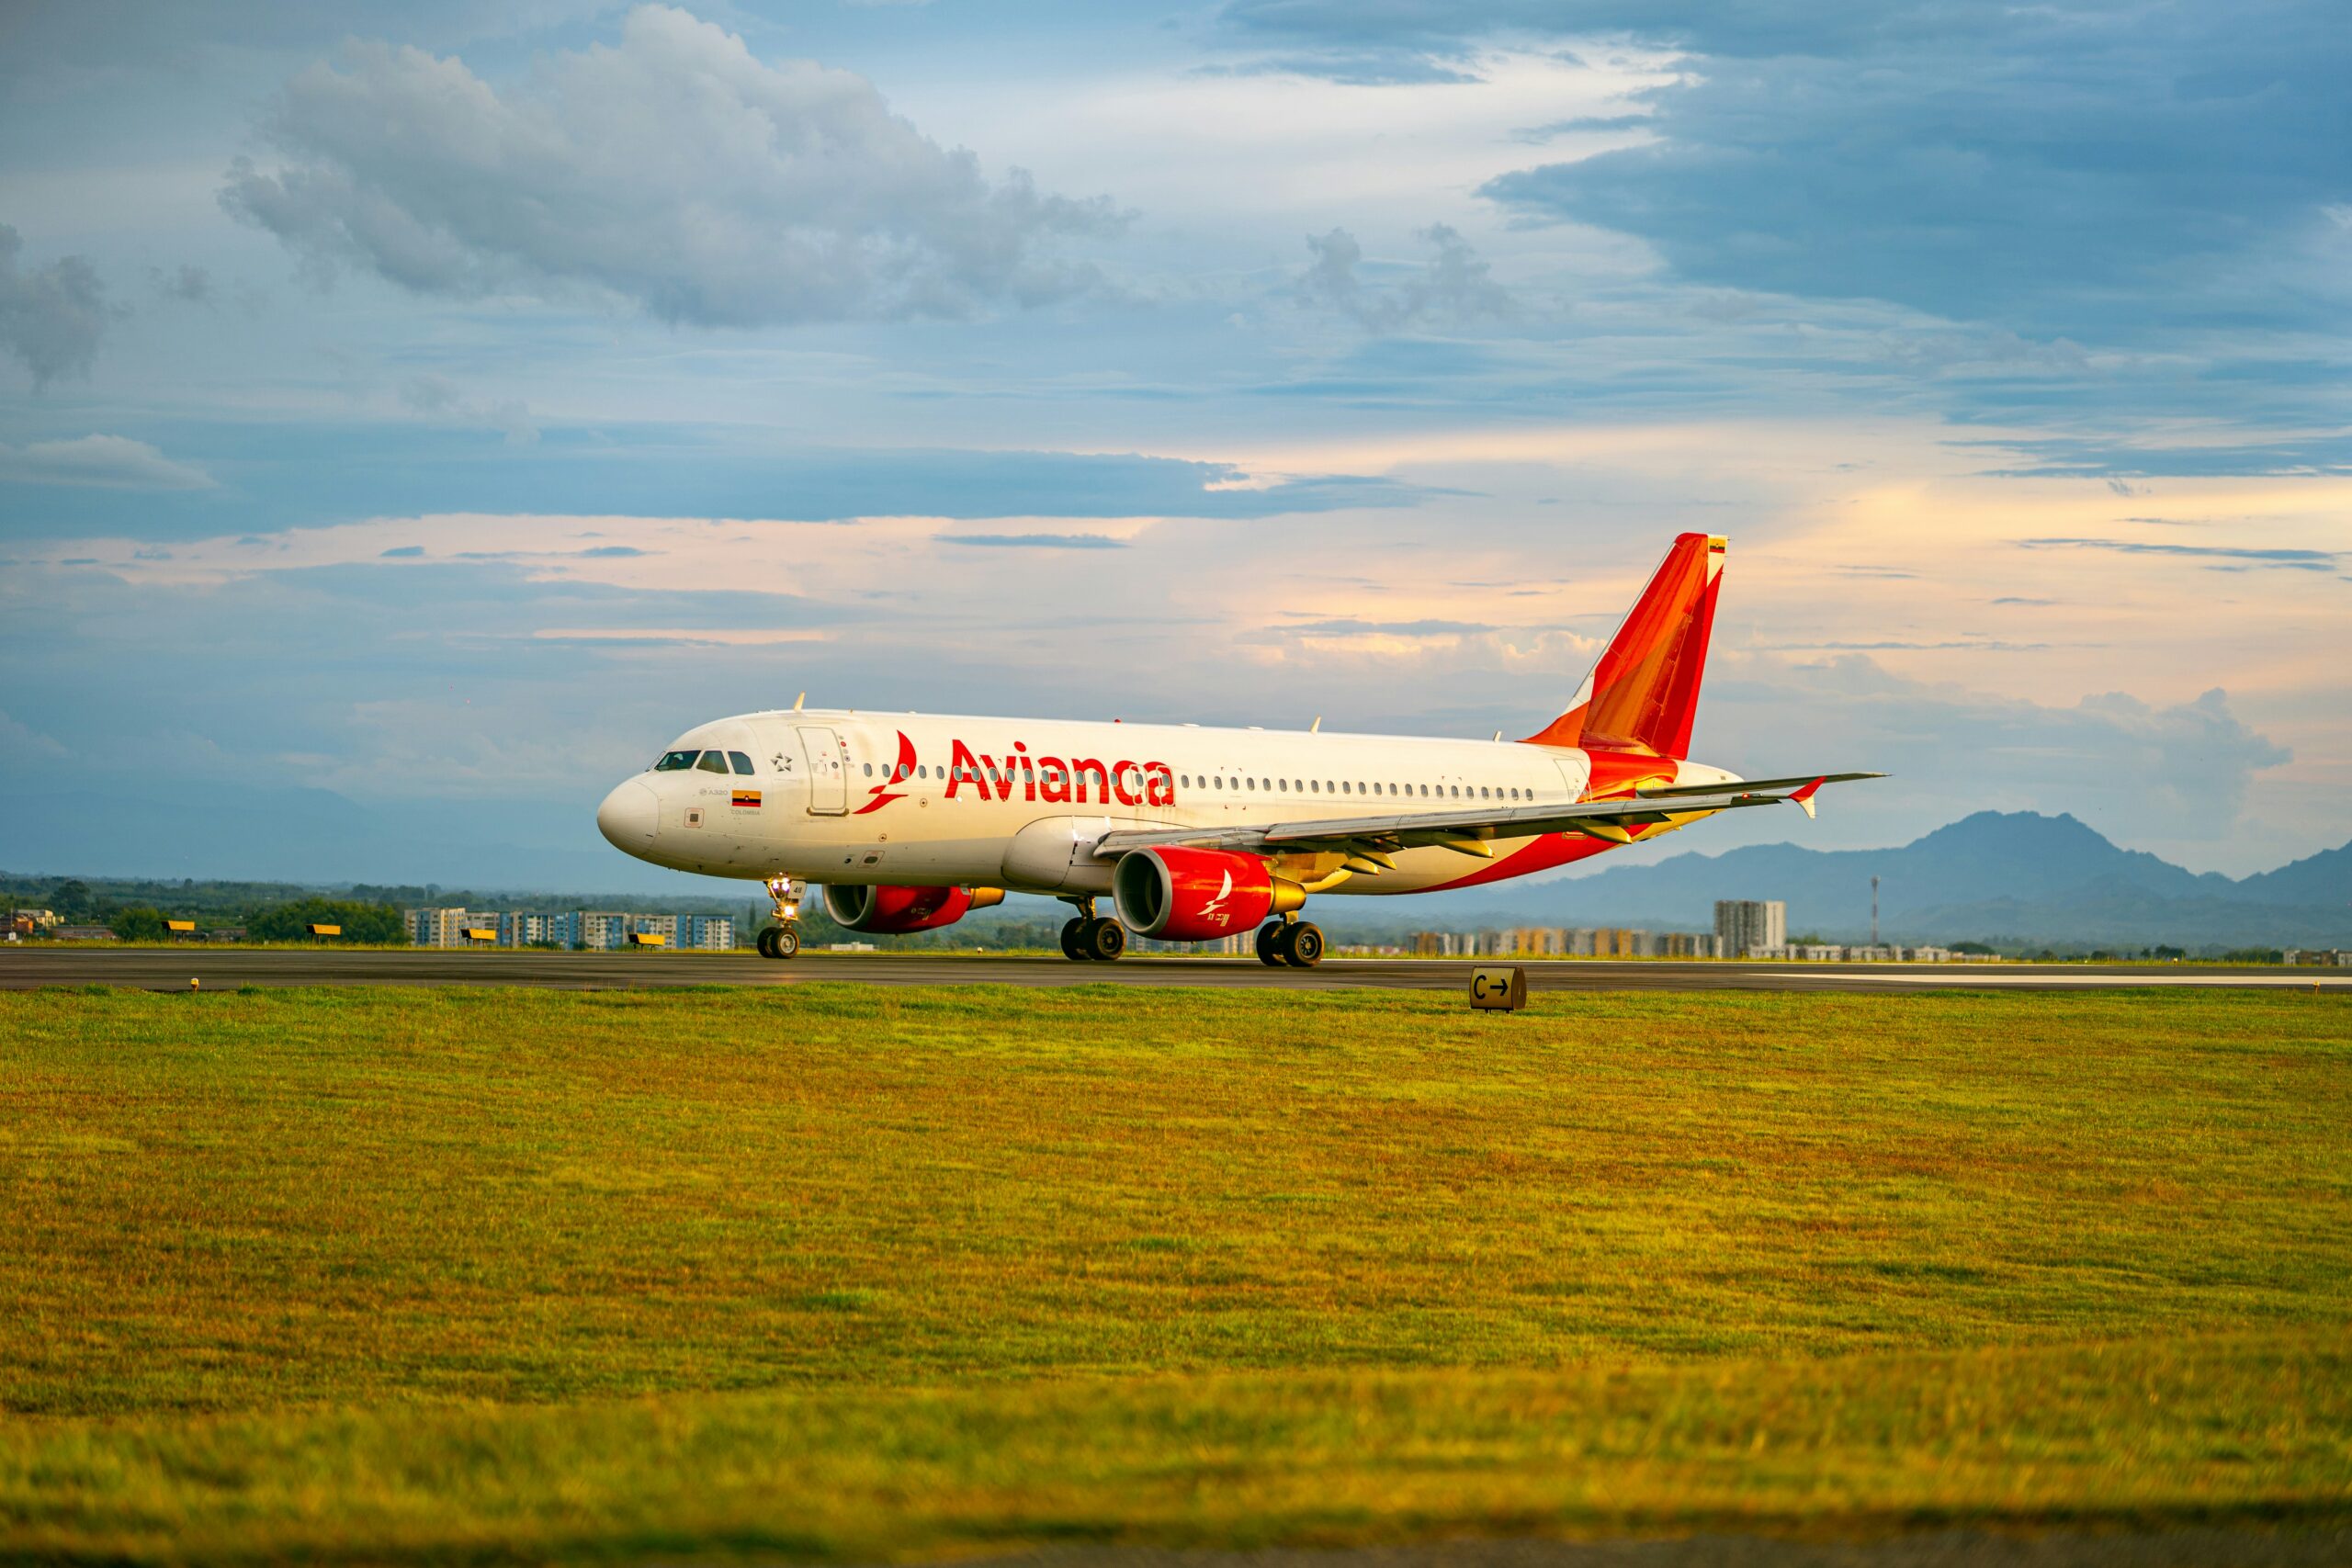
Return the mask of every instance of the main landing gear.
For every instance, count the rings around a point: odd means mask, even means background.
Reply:
[[[1256,937],[1256,953],[1261,963],[1273,967],[1285,966],[1310,968],[1318,964],[1326,949],[1322,932],[1311,922],[1288,919],[1261,927]]]
[[[799,951],[800,940],[797,921],[800,902],[806,891],[806,884],[799,879],[779,876],[765,879],[764,885],[771,897],[775,924],[763,928],[755,939],[755,947],[762,957],[775,960],[789,960]]]
[[[1095,915],[1092,898],[1067,900],[1080,912],[1061,928],[1060,944],[1065,956],[1075,961],[1115,961],[1125,953],[1127,933],[1116,919]]]

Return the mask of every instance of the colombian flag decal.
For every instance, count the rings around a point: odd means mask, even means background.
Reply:
[[[761,792],[754,790],[739,790],[732,791],[731,805],[737,807],[759,807],[762,803]]]

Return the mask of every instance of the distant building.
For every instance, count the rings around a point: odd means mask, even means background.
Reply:
[[[496,916],[499,945],[510,947],[550,946],[568,950],[581,941],[581,911],[552,912],[514,911]]]
[[[594,951],[616,950],[628,947],[634,916],[626,911],[581,911],[578,917],[580,943]]]
[[[658,936],[660,946],[729,950],[735,946],[736,923],[731,916],[612,911],[471,911],[460,908],[416,908],[403,911],[403,919],[413,945],[446,948],[478,946],[489,942],[503,947],[551,946],[563,949],[615,950],[633,946],[633,936]]]
[[[1787,948],[1786,907],[1783,901],[1720,900],[1715,903],[1715,936],[1719,955],[1727,958],[1757,957],[1762,950],[1783,950]]]
[[[735,923],[731,917],[710,915],[690,915],[676,918],[678,945],[698,950],[718,951],[732,950],[735,946]]]
[[[119,940],[116,934],[110,928],[101,925],[62,925],[53,929],[52,934],[60,940],[74,941],[99,941],[109,942]]]
[[[415,946],[444,948],[463,947],[472,944],[463,932],[478,919],[486,921],[493,917],[475,917],[463,908],[422,908],[403,910],[403,919],[410,942]]]
[[[1600,928],[1590,931],[1590,952],[1592,956],[1602,958],[1628,958],[1639,955],[1639,939],[1647,934],[1628,929]]]
[[[1713,958],[1718,955],[1718,939],[1712,933],[1670,932],[1658,934],[1657,955],[1672,958]]]

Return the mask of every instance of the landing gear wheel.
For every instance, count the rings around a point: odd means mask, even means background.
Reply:
[[[796,929],[789,926],[773,926],[761,930],[754,945],[762,957],[771,959],[789,959],[798,952],[799,938]]]
[[[769,927],[760,929],[755,939],[755,950],[762,958],[773,958],[773,940],[776,928]]]
[[[1085,957],[1104,962],[1114,961],[1123,955],[1126,943],[1126,934],[1123,926],[1114,919],[1097,918],[1083,921],[1078,942]]]
[[[1283,928],[1286,934],[1282,942],[1282,956],[1288,964],[1301,968],[1311,968],[1319,964],[1325,950],[1324,938],[1318,928],[1310,922],[1301,921]]]
[[[1283,955],[1283,934],[1288,929],[1283,923],[1276,922],[1261,926],[1256,933],[1255,945],[1256,954],[1261,962],[1269,966],[1281,967],[1286,961]]]
[[[1065,957],[1074,961],[1086,961],[1091,956],[1081,944],[1082,930],[1088,922],[1084,917],[1072,917],[1060,930],[1060,945]]]

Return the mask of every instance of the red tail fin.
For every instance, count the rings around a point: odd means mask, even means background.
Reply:
[[[1725,539],[1694,533],[1679,536],[1641,596],[1579,689],[1570,708],[1528,741],[1532,743],[1642,752],[1680,759],[1687,756],[1725,550]]]

